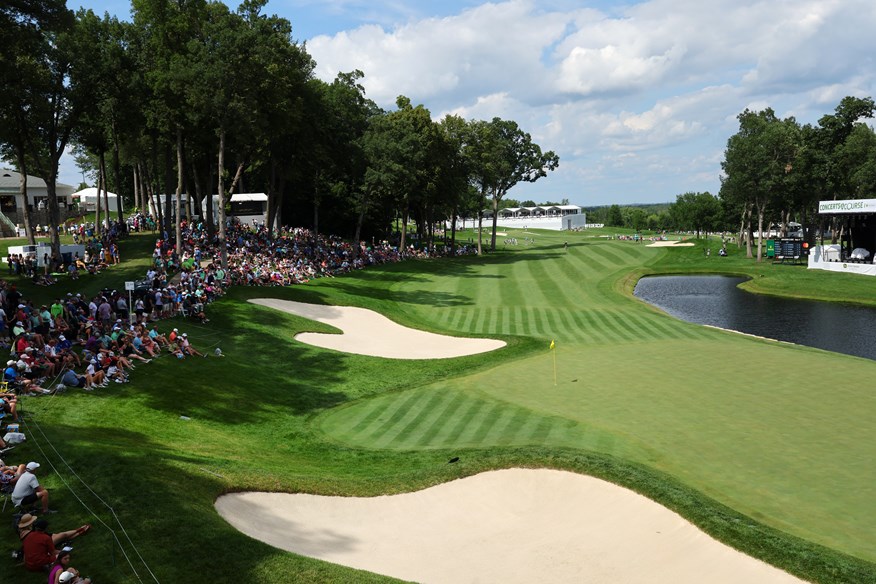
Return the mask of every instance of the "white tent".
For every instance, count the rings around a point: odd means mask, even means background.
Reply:
[[[80,204],[80,208],[88,212],[94,212],[97,207],[98,188],[90,187],[72,194],[71,196],[74,200],[78,200]],[[118,195],[108,191],[107,196],[109,208],[111,212],[118,212]],[[101,193],[100,204],[102,211],[106,211],[105,204],[102,191]]]

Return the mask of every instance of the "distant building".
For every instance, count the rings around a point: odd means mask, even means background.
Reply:
[[[78,202],[80,210],[90,213],[95,212],[97,207],[98,189],[91,187],[72,194],[71,198]],[[118,195],[108,191],[107,196],[108,204],[110,212],[114,213],[118,213]],[[106,211],[103,192],[100,192],[100,205],[102,210]]]
[[[260,223],[266,222],[268,196],[264,193],[240,193],[231,195],[230,202],[230,209],[227,213],[227,217],[237,217],[241,223],[251,225],[255,219]],[[209,199],[212,203],[213,222],[218,221],[219,213],[219,196],[215,193]],[[192,215],[196,218],[206,218],[208,200],[205,196],[201,202],[200,214],[196,209],[192,209]],[[188,206],[188,193],[181,193],[181,203],[184,217]],[[149,199],[149,209],[152,214],[157,217],[157,213],[152,199]],[[158,195],[157,197],[163,213],[165,201],[165,195]],[[170,195],[171,201],[171,212],[175,214],[175,195]]]
[[[3,168],[0,172],[0,211],[16,211],[22,209],[24,202],[20,192],[20,173]],[[28,175],[27,180],[27,196],[29,208],[33,210],[44,210],[47,204],[48,195],[46,183],[43,179],[34,176]],[[74,201],[72,197],[74,190],[73,186],[60,183],[56,183],[56,195],[60,207],[65,208],[73,207]]]
[[[523,218],[546,217],[559,217],[578,214],[582,213],[582,208],[576,205],[543,205],[532,207],[512,207],[501,209],[497,212],[500,218]],[[484,217],[492,217],[492,209],[484,210]]]
[[[23,209],[25,204],[24,198],[20,193],[20,173],[6,169],[0,169],[0,231],[5,236],[21,234],[24,223]],[[27,202],[28,208],[31,213],[31,220],[34,227],[47,225],[49,221],[47,207],[48,195],[46,183],[43,179],[34,176],[28,175],[27,180]],[[72,195],[75,190],[73,186],[61,183],[56,183],[56,196],[60,210],[59,217],[60,222],[66,220],[69,216],[78,214],[78,208]],[[49,230],[45,227],[44,231]]]

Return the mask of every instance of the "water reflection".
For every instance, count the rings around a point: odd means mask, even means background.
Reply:
[[[752,334],[876,360],[876,309],[848,305],[762,296],[745,292],[736,287],[744,278],[721,276],[659,276],[642,278],[635,289],[636,296],[676,317],[693,323],[706,324]]]

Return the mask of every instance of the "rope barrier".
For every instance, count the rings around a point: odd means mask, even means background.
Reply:
[[[125,550],[114,529],[110,526],[92,509],[83,501],[61,474],[48,456],[35,435],[31,433],[34,442],[46,461],[59,478],[70,493],[77,499],[84,509],[102,525],[107,529],[114,538],[132,571],[139,582],[143,581]],[[47,442],[51,445],[51,441],[45,435],[38,423],[34,422],[34,424]],[[29,430],[30,424],[27,420],[23,419],[24,424]]]

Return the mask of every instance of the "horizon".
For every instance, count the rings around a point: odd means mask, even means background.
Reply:
[[[330,82],[339,71],[363,70],[366,95],[384,108],[394,108],[395,97],[402,94],[429,109],[436,120],[449,113],[472,119],[511,118],[543,148],[559,154],[559,168],[536,183],[517,185],[507,196],[517,199],[567,200],[580,206],[655,204],[688,192],[719,193],[722,156],[728,139],[739,130],[736,116],[746,109],[761,110],[771,106],[781,118],[793,116],[801,123],[814,123],[836,107],[844,96],[870,97],[876,94],[876,73],[871,60],[859,57],[876,49],[876,40],[867,32],[876,28],[876,16],[864,0],[842,0],[829,4],[809,0],[791,3],[717,0],[703,3],[650,0],[631,3],[511,0],[493,3],[464,0],[420,3],[292,0],[271,0],[262,11],[289,19],[294,35],[316,62],[315,77]],[[131,4],[121,0],[95,0],[82,6],[130,20]],[[58,181],[78,185],[83,179],[71,156],[64,156]]]

